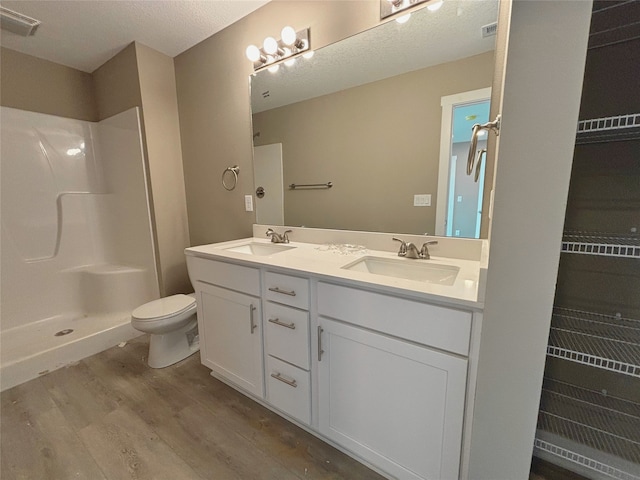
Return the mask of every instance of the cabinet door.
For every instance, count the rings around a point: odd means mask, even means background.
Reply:
[[[461,448],[467,360],[321,317],[319,321],[319,345],[323,352],[318,364],[319,384],[319,428],[321,433],[383,469],[398,479],[458,479]]]
[[[260,299],[254,297],[198,282],[199,332],[201,340],[201,357],[202,363],[235,384],[260,398],[264,398],[263,361],[263,353],[261,335],[261,310]]]

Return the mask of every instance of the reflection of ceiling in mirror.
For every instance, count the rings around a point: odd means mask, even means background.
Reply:
[[[439,10],[432,12],[425,8],[413,14],[408,23],[400,24],[394,20],[319,50],[311,59],[298,58],[292,67],[281,65],[276,73],[262,71],[252,77],[252,109],[255,113],[404,73],[494,50],[495,36],[482,38],[481,27],[497,20],[498,0],[446,0]],[[313,42],[313,30],[310,36]]]

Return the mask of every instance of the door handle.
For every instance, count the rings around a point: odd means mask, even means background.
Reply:
[[[254,319],[254,312],[256,309],[256,308],[252,303],[250,306],[250,333],[253,334],[255,329],[257,328],[257,324],[255,324]]]
[[[284,327],[294,330],[296,328],[295,323],[292,323],[288,324],[280,321],[279,318],[275,318],[275,319],[270,318],[269,320],[268,318],[268,322]]]
[[[318,345],[318,361],[320,362],[322,358],[322,353],[323,355],[324,351],[322,348],[322,338],[323,328],[320,326],[318,326],[317,333],[318,341],[317,339]]]
[[[295,379],[293,380],[289,380],[285,378],[278,372],[274,373],[271,373],[271,377],[295,388],[297,388],[297,383]]]
[[[268,290],[273,292],[287,295],[292,296],[296,296],[296,294],[294,290],[290,291],[282,290],[278,287],[272,287],[268,288]]]

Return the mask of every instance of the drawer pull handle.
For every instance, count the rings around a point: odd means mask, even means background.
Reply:
[[[317,339],[318,345],[318,361],[320,362],[322,358],[322,353],[323,355],[324,351],[322,348],[322,338],[323,328],[320,326],[318,326],[317,335],[318,341]]]
[[[271,377],[272,377],[292,387],[297,388],[297,384],[296,380],[289,380],[281,376],[282,375],[278,372],[276,373],[271,373]]]
[[[296,296],[296,295],[295,291],[293,291],[281,290],[280,288],[276,287],[269,287],[268,290],[273,292],[287,295],[292,296]]]
[[[255,329],[257,328],[257,324],[254,321],[254,312],[256,309],[256,308],[252,303],[250,306],[250,333],[253,334]]]
[[[294,330],[296,328],[295,323],[291,323],[289,324],[282,322],[277,318],[274,319],[270,318],[269,320],[268,318],[268,322],[284,327]]]

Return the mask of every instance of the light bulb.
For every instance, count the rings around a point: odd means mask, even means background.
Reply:
[[[276,39],[272,37],[266,37],[263,43],[263,48],[265,52],[272,55],[276,53],[278,50],[278,45]]]
[[[442,1],[444,0],[440,0],[436,2],[427,6],[427,9],[430,11],[436,11],[439,9],[440,9],[444,2]]]
[[[282,30],[281,32],[281,36],[282,42],[286,45],[290,46],[295,44],[297,39],[297,37],[296,32],[294,28],[290,26],[285,26]]]
[[[294,58],[291,58],[285,61],[284,64],[285,66],[290,67],[294,65],[296,60],[295,56]]]
[[[411,15],[411,13],[408,13],[404,15],[397,18],[396,17],[396,22],[400,24],[404,24],[405,23],[410,19]]]
[[[279,64],[275,64],[277,65],[273,65],[269,67],[268,66],[268,71],[272,73],[276,73],[279,69]]]
[[[313,50],[309,50],[302,55],[305,59],[309,59],[313,57],[314,53],[314,51]]]
[[[257,62],[260,58],[261,57],[261,53],[258,47],[254,45],[249,45],[246,49],[246,55],[249,60],[253,62]]]

